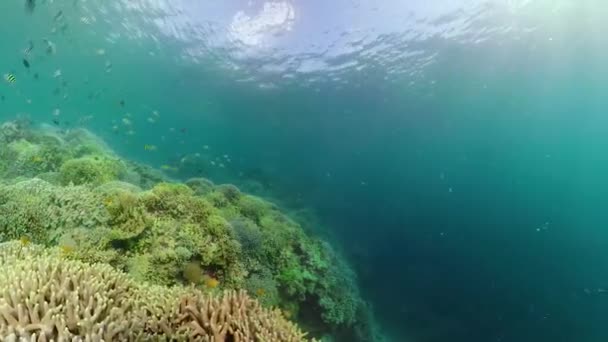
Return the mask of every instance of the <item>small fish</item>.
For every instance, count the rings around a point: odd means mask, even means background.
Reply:
[[[3,101],[5,100],[5,96],[4,95],[0,95],[0,100]]]
[[[24,50],[24,54],[27,56],[29,56],[31,52],[34,48],[34,44],[33,41],[29,40],[28,44],[30,44],[27,46],[29,47]]]
[[[157,150],[157,146],[153,145],[149,145],[147,144],[145,145],[144,146],[144,150],[149,151],[155,151]]]
[[[180,131],[182,133],[186,133],[187,131],[187,129],[185,128],[181,128]]]
[[[207,276],[209,277],[205,277],[204,284],[205,282],[205,286],[211,289],[217,288],[219,284],[219,280],[213,277]]]
[[[21,239],[19,240],[22,246],[26,246],[30,244],[31,243],[31,239],[27,236],[23,236],[19,238]]]
[[[53,74],[53,77],[56,78],[60,77],[62,76],[62,72],[61,69],[57,69]]]
[[[46,45],[46,51],[47,55],[50,55],[55,54],[56,50],[56,46],[52,41],[45,39],[43,39],[43,41]]]
[[[56,21],[57,21],[62,18],[63,14],[62,10],[59,10],[56,15],[55,15],[53,20]]]
[[[25,68],[26,67],[28,69],[30,68],[30,64],[28,60],[24,58],[23,58],[22,62]]]
[[[39,163],[43,162],[43,159],[39,156],[33,156],[31,159],[32,162],[35,163]]]
[[[282,315],[283,314],[285,318],[290,319],[293,314],[292,315],[292,311],[285,309],[283,309],[282,311]]]
[[[125,101],[124,100],[120,100],[119,103],[120,106],[123,107],[125,106]]]
[[[71,254],[75,251],[75,247],[70,245],[65,244],[60,246],[61,253],[63,256],[67,256]]]
[[[112,198],[109,197],[105,199],[104,202],[103,202],[106,207],[108,207],[112,206],[114,202]]]
[[[35,8],[36,5],[35,0],[26,0],[25,3],[25,8],[26,12],[30,13],[30,14],[34,12]]]
[[[256,291],[256,295],[259,297],[263,296],[264,294],[265,296],[265,289],[261,288],[258,288]]]
[[[35,80],[38,80],[39,79],[39,75],[36,71],[33,76]]]
[[[55,116],[59,116],[61,114],[61,110],[59,108],[55,108],[57,109],[54,109],[52,115]]]
[[[5,81],[9,83],[13,83],[16,82],[16,78],[13,74],[9,73],[10,74],[5,74],[4,77]]]
[[[57,126],[61,125],[60,124],[60,121],[56,119],[53,119],[52,122]]]
[[[179,169],[176,167],[175,167],[168,165],[164,164],[166,165],[161,165],[161,169],[163,170],[177,172]]]

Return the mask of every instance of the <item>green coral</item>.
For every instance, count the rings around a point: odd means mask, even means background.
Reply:
[[[122,161],[106,146],[87,131],[79,130],[66,135],[52,130],[31,130],[15,124],[0,127],[0,176],[6,179],[0,186],[0,240],[17,239],[24,236],[46,245],[58,245],[66,258],[90,262],[103,262],[125,271],[138,280],[161,285],[187,284],[183,270],[196,265],[203,279],[217,280],[219,285],[198,280],[194,285],[202,289],[246,289],[265,306],[278,306],[294,317],[307,317],[312,314],[326,326],[314,328],[328,330],[339,326],[355,327],[360,323],[364,306],[351,268],[329,245],[306,234],[301,225],[286,215],[269,201],[243,193],[234,185],[214,185],[211,181],[201,178],[192,179],[183,184],[171,182],[158,171],[135,163]]]
[[[195,195],[199,196],[203,196],[208,194],[213,191],[214,186],[213,182],[205,178],[191,178],[186,181],[185,184],[191,188],[194,192]]]
[[[96,155],[67,160],[61,167],[59,171],[62,184],[66,185],[71,184],[77,185],[88,184],[97,185],[112,181],[118,180],[120,176],[125,170],[124,165],[118,160]]]

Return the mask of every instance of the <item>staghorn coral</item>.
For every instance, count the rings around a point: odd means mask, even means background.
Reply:
[[[190,341],[239,341],[292,342],[305,340],[306,334],[301,331],[292,323],[284,319],[280,311],[263,309],[256,301],[252,299],[243,291],[228,291],[220,298],[212,298],[199,295],[187,295],[183,297],[180,308],[182,319],[191,330]]]
[[[24,245],[18,242],[0,244],[0,292],[0,339],[10,341],[79,341],[83,340],[90,341],[228,341],[306,341],[305,334],[295,325],[284,318],[280,312],[264,309],[244,292],[227,291],[219,297],[213,297],[183,288],[170,288],[135,283],[125,274],[103,264],[89,264],[61,258],[57,250],[46,250],[37,245]]]
[[[136,287],[125,275],[117,272],[107,265],[87,265],[79,262],[63,260],[37,251],[29,253],[30,247],[16,246],[12,245],[2,251],[2,272],[0,272],[0,288],[2,292],[0,299],[0,335],[7,340],[47,341],[52,340],[64,341],[79,337],[89,340],[135,340],[143,331],[143,324],[145,318],[134,305],[132,297]]]

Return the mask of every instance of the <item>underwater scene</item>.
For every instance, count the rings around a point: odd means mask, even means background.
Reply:
[[[608,2],[566,0],[104,0],[4,0],[0,2],[0,328],[0,341],[435,342],[606,342],[608,336]]]

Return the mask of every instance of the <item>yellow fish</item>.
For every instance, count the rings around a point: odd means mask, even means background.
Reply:
[[[31,239],[27,236],[23,236],[20,238],[20,242],[22,246],[26,246],[30,244],[31,243]]]
[[[113,203],[113,199],[111,198],[106,198],[103,203],[104,203],[105,206],[111,206]]]
[[[263,296],[265,294],[265,290],[262,288],[258,288],[256,291],[256,295],[259,297]]]
[[[66,256],[74,252],[75,249],[76,248],[70,245],[62,245],[60,246],[61,254],[64,256]]]
[[[178,169],[177,167],[173,167],[169,165],[162,165],[161,168],[162,170],[175,171],[175,172],[179,170]]]
[[[147,144],[145,145],[144,146],[144,150],[151,151],[155,151],[157,150],[157,146],[153,145],[149,145]]]
[[[8,83],[12,83],[16,82],[16,78],[13,74],[9,73],[10,74],[6,74],[5,73],[4,78]]]
[[[282,312],[285,318],[290,319],[292,316],[293,315],[292,311],[284,309],[283,308]]]
[[[205,282],[205,286],[211,289],[212,289],[216,288],[219,284],[219,280],[213,277],[205,277],[204,284]]]
[[[39,163],[43,161],[43,159],[39,156],[33,156],[31,159],[32,162]]]

